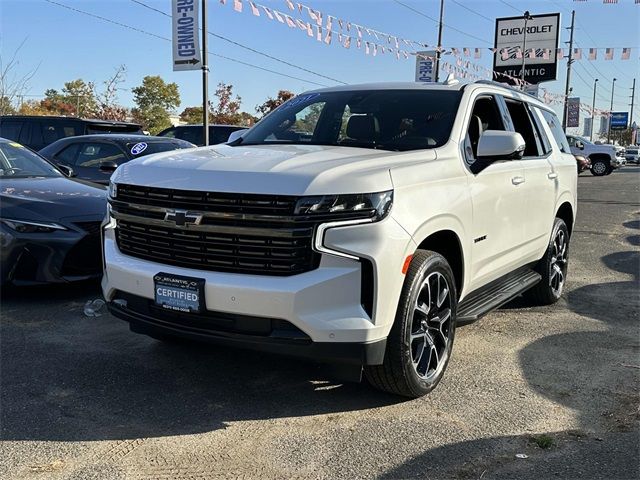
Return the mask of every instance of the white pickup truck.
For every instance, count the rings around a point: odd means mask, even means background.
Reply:
[[[567,139],[574,155],[581,155],[590,159],[591,163],[591,173],[596,176],[609,175],[613,170],[622,166],[625,162],[625,150],[623,147],[609,144],[599,144],[593,143],[583,137],[567,135]]]
[[[359,381],[362,371],[375,387],[412,398],[426,394],[439,384],[451,355],[456,327],[477,319],[524,292],[539,304],[551,304],[561,297],[567,274],[569,242],[576,214],[576,163],[555,113],[536,98],[489,81],[463,85],[451,80],[444,83],[392,83],[343,86],[304,93],[291,99],[229,144],[156,154],[120,165],[112,177],[109,192],[109,216],[103,228],[105,269],[102,287],[112,315],[128,321],[132,330],[161,339],[176,337],[306,357],[338,365],[342,375]]]

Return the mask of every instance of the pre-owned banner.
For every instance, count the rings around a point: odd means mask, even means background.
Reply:
[[[508,17],[496,19],[494,64],[493,71],[505,74],[504,81],[509,83],[509,77],[520,78],[524,59],[525,70],[524,81],[533,84],[556,79],[557,71],[557,53],[560,19],[560,13],[535,15],[526,22],[526,46],[525,42],[525,17]],[[499,75],[497,80],[501,80]]]
[[[173,71],[198,70],[202,68],[201,61],[201,53],[199,41],[199,1],[187,0],[172,0],[172,19]]]

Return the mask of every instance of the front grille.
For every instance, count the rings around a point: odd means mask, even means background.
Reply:
[[[158,263],[201,270],[263,275],[286,276],[307,272],[318,267],[321,256],[312,249],[313,236],[319,219],[311,220],[307,217],[294,217],[294,213],[297,197],[198,192],[119,185],[117,201],[111,201],[113,215],[117,218],[116,238],[119,249],[125,254]],[[199,225],[178,226],[173,222],[164,220],[166,210],[182,209],[204,215]]]

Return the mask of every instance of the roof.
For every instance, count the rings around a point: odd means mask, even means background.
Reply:
[[[220,127],[237,128],[244,129],[249,127],[239,125],[219,124],[208,124],[209,128],[214,127]],[[204,124],[200,123],[198,124],[192,124],[178,125],[168,128],[178,128],[193,127],[197,127],[202,128]]]
[[[157,136],[152,136],[140,134],[95,134],[65,137],[56,141],[67,140],[80,140],[84,141],[97,140],[109,140],[119,142],[149,142],[160,141],[164,142],[171,141],[183,142],[184,140],[169,137]]]
[[[305,93],[318,92],[332,92],[355,91],[390,90],[435,90],[452,91],[461,90],[465,85],[461,83],[455,83],[449,84],[430,82],[378,82],[372,83],[345,85],[312,90]]]
[[[48,115],[2,115],[0,119],[44,119],[42,118],[49,119],[73,120],[97,124],[118,125],[134,126],[141,127],[141,125],[136,123],[131,122],[117,121],[97,119],[89,119],[77,117],[70,116]]]

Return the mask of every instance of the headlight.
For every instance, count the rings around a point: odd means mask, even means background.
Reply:
[[[55,223],[37,222],[9,219],[2,219],[1,221],[10,228],[19,233],[47,233],[59,230],[67,230],[67,228],[61,225]]]
[[[110,182],[109,184],[108,195],[109,198],[114,199],[117,197],[117,193],[118,187],[117,189],[117,184],[113,182]]]
[[[393,190],[388,191],[362,194],[346,194],[303,197],[299,199],[294,210],[296,215],[321,216],[325,216],[331,218],[371,218],[375,221],[381,220],[388,214],[391,208],[393,199]]]

